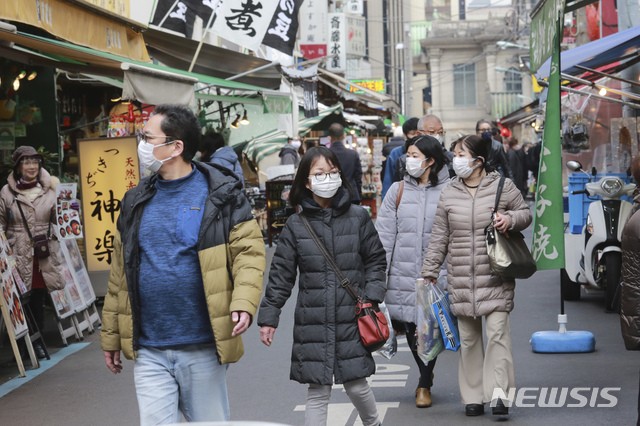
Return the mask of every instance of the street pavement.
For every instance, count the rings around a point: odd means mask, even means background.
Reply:
[[[565,303],[569,330],[585,330],[593,332],[596,338],[596,351],[588,354],[534,354],[528,341],[534,331],[557,330],[559,307],[559,271],[539,271],[531,278],[517,282],[515,308],[511,317],[512,336],[517,388],[535,388],[525,392],[527,407],[512,407],[508,423],[514,425],[634,425],[636,420],[640,362],[637,354],[624,349],[617,315],[604,313],[601,293],[583,294],[582,301]],[[0,425],[34,425],[72,426],[137,425],[137,407],[132,375],[133,363],[125,360],[123,373],[116,376],[106,371],[97,333],[85,336],[84,342],[71,344],[64,349],[52,339],[52,360],[40,369],[29,371],[29,376],[40,373],[31,379],[0,377]],[[295,292],[282,312],[281,323],[270,349],[259,343],[257,326],[253,325],[244,337],[246,353],[242,360],[229,368],[228,377],[232,419],[301,425],[304,421],[305,386],[289,380],[289,370],[293,315],[296,296]],[[417,370],[405,342],[401,339],[399,351],[390,361],[376,354],[377,374],[370,379],[385,426],[403,425],[490,425],[502,420],[489,414],[475,418],[465,417],[457,385],[457,353],[445,352],[439,357],[435,370],[432,408],[418,409],[414,404]],[[335,385],[329,409],[329,425],[362,425],[341,386]],[[561,388],[580,393],[577,398],[568,397],[562,408],[542,407],[537,397],[543,387]],[[568,407],[583,402],[587,407]],[[274,248],[267,250],[270,258]],[[603,393],[602,388],[614,388]],[[596,405],[615,405],[607,408]],[[8,368],[5,362],[2,372]]]

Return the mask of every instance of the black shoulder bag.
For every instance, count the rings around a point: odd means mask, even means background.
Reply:
[[[356,307],[355,311],[360,338],[362,344],[369,352],[373,352],[382,348],[389,337],[390,333],[389,326],[383,312],[382,312],[370,302],[363,301],[351,287],[349,279],[345,277],[333,258],[319,238],[304,215],[300,213],[300,217],[304,225],[330,266],[334,271],[342,286],[356,302]]]
[[[46,235],[40,235],[32,236],[22,208],[20,202],[16,200],[26,231],[33,245],[34,249],[34,256],[41,260],[50,256],[49,244],[48,243],[50,238],[51,232],[51,220],[49,220],[49,225],[48,230]]]

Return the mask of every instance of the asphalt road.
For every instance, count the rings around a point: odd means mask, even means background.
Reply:
[[[588,354],[532,354],[529,340],[533,331],[556,330],[559,310],[559,273],[555,271],[540,271],[531,278],[517,283],[515,309],[511,318],[517,389],[534,388],[523,393],[530,407],[512,407],[508,422],[513,425],[633,425],[636,419],[640,359],[637,354],[624,349],[617,315],[604,313],[601,294],[583,294],[583,301],[566,303],[570,330],[585,330],[593,332],[596,338],[596,351]],[[60,425],[70,426],[137,425],[137,409],[132,377],[132,362],[125,362],[123,373],[115,377],[105,369],[96,334],[85,338],[89,345],[63,359],[60,352],[54,354],[53,361],[60,361],[31,380],[15,379],[0,385],[0,396],[7,383],[22,385],[0,398],[0,425]],[[246,355],[239,363],[230,367],[228,377],[233,419],[272,422],[294,425],[303,424],[306,386],[288,380],[295,294],[283,310],[281,324],[272,347],[268,348],[259,343],[257,327],[253,326],[245,335]],[[405,344],[401,343],[399,353],[389,361],[376,355],[378,373],[370,379],[385,425],[488,425],[500,421],[489,414],[476,418],[465,417],[457,386],[457,353],[447,352],[439,357],[435,370],[435,383],[432,390],[434,403],[431,408],[419,409],[414,406],[414,392],[417,382],[417,369]],[[336,385],[332,394],[329,425],[361,425],[344,391]],[[562,407],[542,407],[538,400],[539,388],[545,387],[577,392],[585,398],[568,398]],[[602,388],[614,388],[603,396]],[[583,403],[585,407],[566,407]],[[614,407],[596,407],[600,404]]]

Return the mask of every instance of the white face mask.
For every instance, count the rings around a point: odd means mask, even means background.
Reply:
[[[444,135],[438,134],[433,135],[433,136],[441,145],[444,144]]]
[[[299,140],[293,140],[289,143],[296,149],[299,149],[301,145],[301,141]]]
[[[147,143],[143,138],[138,145],[138,154],[140,165],[148,170],[153,173],[157,172],[161,167],[163,163],[169,160],[174,157],[171,156],[163,160],[157,160],[153,153],[155,148],[174,143],[175,141],[167,142],[163,144],[155,145]]]
[[[469,163],[474,160],[464,157],[453,157],[453,168],[457,176],[463,179],[469,177],[478,166],[470,167]]]
[[[342,184],[342,180],[338,174],[337,178],[332,178],[327,175],[323,181],[319,181],[316,176],[311,176],[310,179],[311,187],[311,191],[316,195],[323,198],[332,198],[336,193]]]
[[[421,159],[410,157],[406,157],[406,169],[408,174],[414,178],[418,178],[422,176],[426,171],[427,167],[422,167],[423,162],[427,159]]]

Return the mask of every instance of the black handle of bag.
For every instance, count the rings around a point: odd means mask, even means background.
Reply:
[[[488,244],[495,244],[495,234],[494,236],[495,229],[493,225],[494,220],[496,212],[498,211],[499,203],[503,189],[505,180],[505,176],[501,176],[498,185],[493,211],[491,215],[491,220],[489,224],[485,229],[485,233],[487,240]]]
[[[335,272],[337,277],[340,281],[341,286],[345,289],[356,302],[361,300],[350,285],[350,281],[344,275],[336,263],[335,260],[328,251],[325,246],[320,240],[318,236],[312,228],[307,218],[303,214],[299,214],[300,217],[304,225],[314,241],[327,261],[329,265]]]

